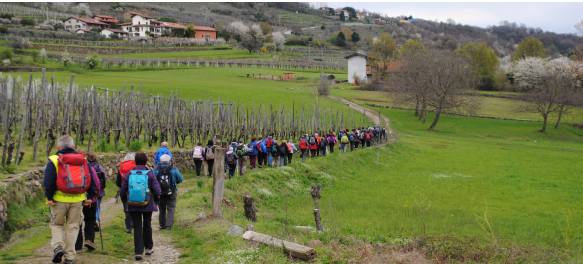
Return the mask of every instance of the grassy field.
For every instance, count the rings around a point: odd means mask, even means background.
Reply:
[[[107,55],[110,57],[143,58],[177,58],[210,59],[252,59],[271,60],[275,60],[270,55],[255,53],[250,53],[246,50],[230,49],[228,50],[216,50],[194,51],[167,52],[153,53],[135,53],[116,55]]]
[[[502,117],[516,119],[525,119],[540,122],[544,119],[539,114],[522,112],[517,111],[519,105],[524,102],[509,99],[484,96],[480,98],[481,104],[476,114],[485,116]],[[332,89],[332,94],[338,96],[342,97],[360,104],[374,104],[412,108],[416,106],[412,104],[408,105],[397,104],[386,92],[378,92],[355,90],[349,90],[353,87],[348,84],[342,84],[333,86],[338,89]],[[562,123],[580,123],[583,119],[583,108],[574,108],[568,115],[564,115],[562,119]],[[555,123],[558,113],[550,113],[549,126]],[[498,95],[498,92],[482,92],[486,94],[494,94]],[[430,122],[426,125],[429,127]],[[507,93],[510,94],[517,94],[515,93]]]

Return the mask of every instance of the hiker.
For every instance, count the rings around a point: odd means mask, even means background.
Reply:
[[[242,176],[245,174],[247,167],[247,163],[248,159],[247,155],[248,149],[246,145],[247,144],[244,144],[242,138],[236,146],[235,151],[238,157],[239,157],[238,162],[239,171],[239,175]]]
[[[105,190],[108,177],[103,167],[98,163],[98,159],[95,153],[90,152],[86,154],[86,158],[89,164],[95,171],[98,178],[100,182],[100,189],[98,196],[97,194],[96,222],[94,226],[95,231],[99,231],[100,227],[97,222],[99,222],[100,218],[100,212],[102,199],[105,195]]]
[[[295,145],[290,138],[288,145],[287,143],[289,151],[288,156],[288,164],[291,164],[292,158],[295,152],[296,154],[298,150]]]
[[[167,142],[163,142],[162,141],[161,146],[156,152],[155,155],[154,166],[156,166],[160,164],[160,157],[165,154],[168,154],[171,158],[171,162],[173,162],[172,155],[169,149],[168,148],[168,144]]]
[[[208,177],[212,177],[213,175],[213,167],[215,159],[214,151],[215,149],[214,145],[213,140],[208,140],[207,144],[204,150],[205,151],[204,160],[207,164],[208,172]]]
[[[229,169],[228,170],[229,179],[233,177],[236,171],[237,163],[237,161],[239,158],[235,152],[233,148],[234,147],[229,147],[227,153],[226,151],[225,160],[225,167]]]
[[[267,165],[267,155],[265,143],[265,140],[262,139],[262,137],[260,137],[258,143],[257,141],[258,156],[258,167],[262,169],[262,165]]]
[[[356,133],[353,128],[352,134],[351,132],[349,136],[350,151],[353,152],[356,146],[357,149],[357,144],[358,140],[357,139],[358,137]]]
[[[152,212],[158,211],[157,205],[160,200],[160,187],[154,172],[148,170],[145,166],[148,160],[145,153],[137,152],[135,156],[136,167],[132,170],[124,175],[121,191],[128,194],[128,200],[125,211],[130,213],[134,227],[134,234],[135,260],[142,260],[142,256],[145,247],[145,254],[150,256],[153,252],[153,246],[152,229],[151,224]]]
[[[362,147],[362,149],[364,149],[366,145],[366,131],[363,126],[363,128],[360,131],[359,135],[360,139],[360,144]]]
[[[81,253],[84,245],[90,252],[96,249],[96,247],[94,244],[95,237],[95,233],[97,225],[96,223],[98,206],[97,202],[97,198],[102,190],[101,185],[101,179],[97,174],[98,168],[90,163],[90,160],[96,161],[96,155],[93,153],[89,153],[85,155],[89,165],[95,172],[95,175],[92,174],[91,180],[95,182],[97,189],[97,194],[91,201],[90,206],[84,205],[82,210],[83,214],[83,223],[80,223],[79,228],[78,234],[75,246],[76,253]],[[99,175],[103,175],[101,171],[99,171]],[[83,154],[82,150],[77,152]],[[85,240],[82,238],[85,234]],[[84,228],[82,227],[84,222]]]
[[[257,139],[256,137],[253,137],[248,145],[248,149],[247,154],[249,158],[250,164],[250,168],[251,170],[255,170],[257,169],[256,165],[257,157],[260,151],[260,149],[259,151],[260,145],[256,143]]]
[[[287,162],[289,150],[286,140],[282,140],[282,142],[278,147],[278,148],[280,159],[279,167],[287,166]]]
[[[160,187],[161,192],[158,206],[160,211],[159,216],[159,224],[161,230],[172,229],[176,205],[177,195],[177,185],[183,181],[183,177],[177,168],[170,163],[170,156],[166,154],[160,158],[161,164],[153,170],[154,174],[156,175],[156,179]]]
[[[127,193],[120,192],[125,174],[132,170],[136,167],[135,160],[135,156],[128,153],[124,158],[120,165],[116,179],[116,185],[120,188],[118,191],[118,195],[119,195],[123,205],[123,208],[126,208],[127,204]],[[129,212],[125,212],[125,228],[126,226],[125,232],[130,234],[133,227],[132,219]]]
[[[272,145],[274,141],[272,136],[268,136],[265,142],[267,157],[267,162],[268,166],[272,166],[273,162],[273,160]]]
[[[271,154],[273,159],[273,163],[274,167],[278,167],[279,163],[279,158],[280,160],[279,153],[279,146],[276,140],[273,140],[271,144]]]
[[[322,139],[322,138],[318,136],[318,133],[315,133],[314,136],[316,138],[317,142],[317,146],[316,150],[317,156],[320,156],[321,155],[320,150],[321,150],[320,146]]]
[[[348,133],[344,133],[342,137],[341,136],[340,145],[340,149],[345,153],[346,153],[346,149],[348,145],[349,143],[350,145],[350,140],[348,135],[346,134]]]
[[[309,138],[308,142],[309,146],[309,150],[311,154],[311,158],[314,158],[317,152],[318,146],[318,141],[316,137],[314,136],[317,134],[315,134]]]
[[[309,151],[309,142],[308,144],[309,139],[308,134],[306,134],[301,138],[300,139],[300,147],[302,162],[305,162],[305,159]]]
[[[383,127],[382,130],[382,134],[385,141],[388,140],[388,133],[387,129]]]
[[[192,149],[191,155],[195,164],[195,166],[197,178],[200,178],[200,173],[202,168],[202,164],[204,160],[205,152],[204,148],[202,147],[202,143],[200,142],[198,142],[196,147]]]
[[[325,137],[321,137],[319,143],[319,155],[322,156],[326,156],[327,148],[329,142],[328,141]]]
[[[370,148],[371,144],[372,133],[369,129],[365,134],[365,137],[367,148]]]
[[[330,133],[327,139],[329,147],[330,153],[333,153],[334,151],[334,146],[337,142],[337,140],[334,132],[330,132]]]
[[[51,243],[53,250],[52,263],[61,263],[64,255],[66,264],[73,263],[76,255],[75,246],[81,221],[83,205],[90,205],[93,199],[97,194],[97,186],[95,181],[90,179],[96,175],[94,169],[89,169],[87,175],[81,175],[82,168],[89,168],[84,155],[75,151],[74,139],[67,135],[63,135],[57,139],[57,154],[49,157],[49,161],[45,168],[45,173],[43,183],[45,190],[45,194],[51,217],[51,221],[50,225],[52,238]],[[80,182],[84,180],[86,183],[79,187],[75,186],[70,186],[66,180],[68,172],[66,168],[70,168],[72,172],[70,176],[76,182]],[[66,231],[64,225],[66,221]]]

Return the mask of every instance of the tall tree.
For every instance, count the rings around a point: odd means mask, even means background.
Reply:
[[[386,33],[381,35],[378,39],[374,40],[371,53],[371,56],[378,60],[382,63],[380,69],[382,75],[385,72],[389,62],[398,59],[399,55],[396,44],[391,34]]]
[[[478,75],[481,80],[480,87],[482,89],[488,90],[492,90],[494,85],[494,73],[496,72],[498,65],[498,58],[492,48],[488,46],[485,42],[481,42],[477,46],[473,43],[469,43],[463,46],[456,49],[456,52],[465,57],[470,61],[470,65],[475,69]]]
[[[358,33],[357,32],[353,32],[351,36],[352,42],[356,43],[356,42],[360,41],[360,37]]]
[[[413,100],[421,96],[426,102],[427,107],[432,109],[435,113],[435,117],[428,130],[434,130],[442,113],[449,110],[465,111],[474,114],[479,105],[478,97],[474,96],[477,82],[473,68],[469,67],[467,59],[452,51],[431,49],[427,52],[411,54],[402,59],[400,71],[390,76],[393,89]]]
[[[187,38],[194,38],[196,34],[196,31],[193,24],[189,24],[186,28],[184,32],[184,37]]]
[[[242,43],[241,41],[242,46],[246,48],[251,53],[255,50],[256,50],[260,49],[263,45],[265,38],[259,25],[254,24],[250,26],[248,31],[247,32],[247,33],[242,36]]]
[[[345,20],[345,16],[343,11],[340,11],[339,20],[344,22]]]
[[[530,37],[520,41],[516,47],[513,55],[511,60],[515,61],[529,57],[533,57],[546,58],[546,50],[544,46],[538,38]]]
[[[424,43],[417,39],[409,39],[406,43],[402,45],[401,49],[399,51],[401,56],[405,57],[408,56],[418,53],[423,52],[427,52],[427,49]]]
[[[336,44],[337,46],[344,47],[346,46],[346,38],[343,32],[341,30],[336,36],[336,40],[335,38]]]

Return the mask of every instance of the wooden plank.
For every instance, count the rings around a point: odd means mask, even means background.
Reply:
[[[248,240],[258,242],[263,244],[270,245],[275,247],[282,248],[291,256],[305,260],[310,260],[314,259],[317,255],[317,251],[313,248],[290,242],[273,237],[265,234],[259,233],[252,231],[246,231],[242,236],[242,238]]]

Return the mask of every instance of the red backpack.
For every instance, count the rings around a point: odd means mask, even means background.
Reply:
[[[57,178],[57,189],[63,193],[74,194],[81,194],[86,192],[90,186],[91,182],[91,168],[88,164],[83,154],[65,154],[58,157]]]
[[[268,139],[266,143],[266,147],[269,148],[271,148],[273,140],[269,139]]]
[[[300,141],[300,149],[307,149],[308,147],[306,139],[305,138],[301,140]]]
[[[366,139],[369,140],[370,140],[370,133],[367,133],[366,135]]]

